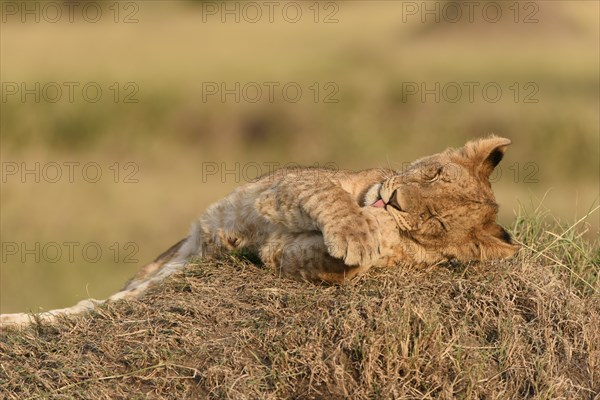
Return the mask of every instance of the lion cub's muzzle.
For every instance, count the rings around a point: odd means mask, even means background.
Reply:
[[[379,195],[385,208],[395,220],[400,230],[407,231],[418,229],[418,225],[415,219],[407,210],[410,205],[406,191],[401,187],[395,188],[391,190],[382,185],[379,192]]]

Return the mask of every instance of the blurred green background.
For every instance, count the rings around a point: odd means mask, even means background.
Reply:
[[[55,2],[2,2],[1,44],[1,156],[2,162],[1,227],[2,254],[0,312],[12,312],[63,307],[89,296],[102,299],[119,288],[141,266],[184,235],[193,219],[236,186],[277,165],[304,164],[356,169],[381,166],[402,167],[403,163],[492,132],[514,141],[493,181],[501,209],[500,222],[510,227],[519,204],[543,204],[555,217],[574,222],[599,201],[599,3],[594,1],[454,2],[349,1],[345,2],[93,2],[65,3],[59,16]],[[598,213],[589,218],[589,238],[598,239]]]

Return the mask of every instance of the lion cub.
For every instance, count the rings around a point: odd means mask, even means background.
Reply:
[[[107,300],[115,300],[137,296],[150,286],[183,267],[191,257],[207,258],[220,253],[241,249],[254,254],[279,275],[290,278],[320,282],[341,283],[375,266],[384,267],[400,264],[411,265],[433,264],[449,260],[486,260],[511,256],[517,249],[507,232],[495,222],[498,210],[488,177],[501,160],[510,140],[492,136],[487,138],[469,142],[464,146],[417,160],[406,170],[374,169],[356,172],[321,169],[298,169],[279,171],[238,188],[228,196],[209,207],[193,226],[188,237],[180,241],[142,269],[124,289]],[[77,313],[94,308],[103,302],[89,299],[69,308],[39,314],[38,318],[53,320],[57,315]],[[7,314],[0,317],[0,324],[27,324],[32,320],[28,314]]]
[[[230,195],[209,207],[193,226],[189,235],[141,271],[131,285],[147,278],[169,261],[184,261],[192,257],[206,257],[226,251],[244,249],[259,256],[263,263],[280,275],[297,279],[340,283],[375,266],[433,264],[454,259],[463,261],[502,258],[512,255],[517,248],[506,231],[495,222],[498,210],[488,177],[501,160],[510,140],[492,136],[487,138],[469,142],[464,146],[417,160],[405,170],[373,169],[356,172],[321,169],[297,169],[280,171],[238,188]]]

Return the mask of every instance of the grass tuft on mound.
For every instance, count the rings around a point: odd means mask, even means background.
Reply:
[[[600,257],[598,243],[582,241],[580,226],[562,227],[555,222],[544,222],[539,212],[517,216],[513,232],[523,247],[517,257],[499,263],[438,266],[425,269],[400,268],[375,271],[345,286],[320,286],[277,278],[268,270],[237,257],[196,263],[153,289],[139,300],[108,304],[88,315],[62,319],[56,324],[37,323],[23,330],[5,329],[0,335],[0,391],[6,399],[48,398],[65,399],[165,398],[298,399],[434,399],[597,398],[600,388]]]

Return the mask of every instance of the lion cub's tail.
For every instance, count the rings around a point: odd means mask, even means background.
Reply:
[[[158,256],[154,261],[140,268],[134,277],[127,282],[122,290],[132,290],[140,284],[160,273],[164,266],[170,262],[175,261],[182,261],[186,258],[179,256],[178,258],[178,253],[189,238],[187,237],[180,240]]]
[[[150,287],[163,280],[168,276],[182,269],[185,265],[187,260],[191,255],[199,253],[199,238],[192,234],[173,245],[161,254],[152,262],[142,267],[134,277],[128,282],[122,290],[114,294],[105,300],[87,299],[82,301],[71,307],[61,309],[57,309],[37,314],[26,313],[4,314],[0,314],[0,327],[3,328],[7,326],[25,326],[30,324],[36,320],[41,320],[45,322],[51,322],[62,316],[77,314],[95,309],[98,305],[103,303],[117,300],[137,297],[143,293]]]

